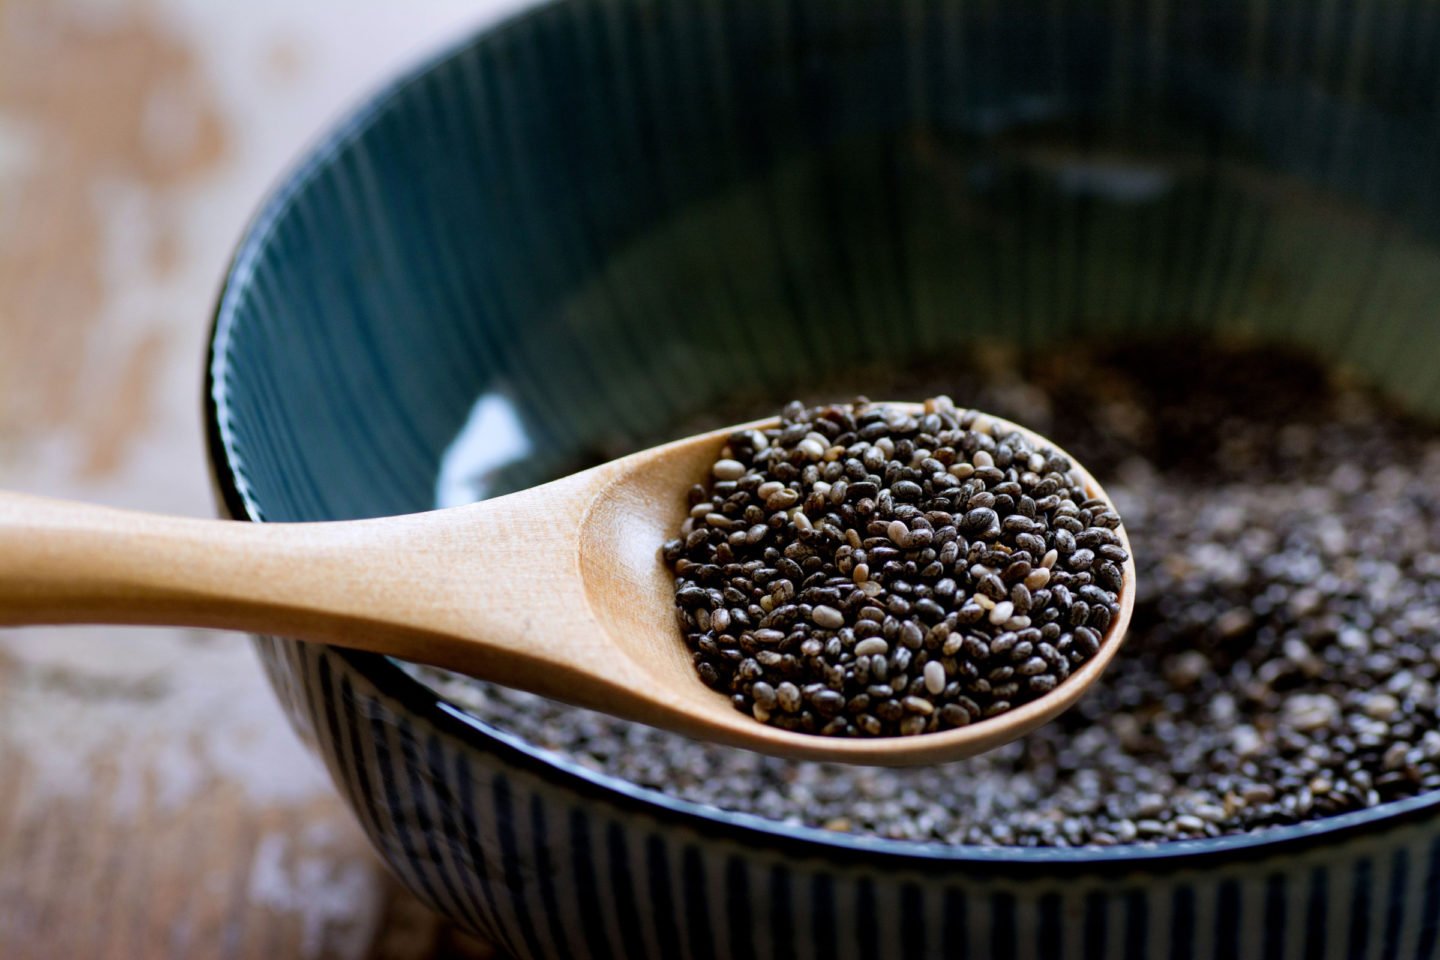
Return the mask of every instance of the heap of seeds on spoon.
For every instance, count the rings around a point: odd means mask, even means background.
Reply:
[[[925,401],[923,413],[866,401],[809,408],[797,402],[786,405],[776,428],[735,432],[719,455],[710,484],[689,490],[690,512],[677,538],[664,545],[664,558],[676,574],[676,603],[700,679],[758,720],[781,728],[834,736],[895,736],[950,729],[993,717],[1049,692],[1096,652],[1117,610],[1125,553],[1116,530],[1121,520],[1105,500],[1088,498],[1070,460],[975,411],[958,409],[944,396]]]

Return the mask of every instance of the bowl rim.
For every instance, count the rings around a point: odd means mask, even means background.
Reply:
[[[1206,862],[1269,859],[1326,843],[1335,844],[1415,825],[1440,807],[1440,790],[1312,821],[1211,838],[1091,847],[986,846],[897,839],[835,831],[726,810],[687,800],[598,771],[493,726],[445,698],[388,657],[326,646],[379,692],[428,725],[554,785],[633,812],[663,819],[705,834],[716,834],[736,844],[757,844],[798,855],[904,866],[976,865],[991,873],[1081,869],[1090,874],[1106,868],[1126,872],[1141,868],[1192,869]],[[206,343],[203,396],[207,459],[221,511],[236,521],[264,522],[264,512],[245,478],[244,457],[229,426],[226,378],[236,314],[274,230],[318,172],[355,141],[412,85],[489,37],[515,28],[569,0],[526,0],[506,13],[484,20],[426,54],[360,98],[312,139],[265,193],[265,198],[246,226],[223,275]]]

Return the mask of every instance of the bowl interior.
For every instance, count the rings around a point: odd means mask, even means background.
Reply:
[[[544,5],[452,49],[382,93],[317,151],[263,213],[242,250],[219,310],[214,391],[225,455],[252,515],[278,521],[394,514],[523,484],[667,435],[724,397],[825,376],[842,391],[858,361],[937,353],[986,340],[1021,344],[1199,331],[1297,341],[1361,369],[1413,406],[1440,407],[1431,349],[1440,332],[1440,193],[1435,188],[1440,58],[1425,55],[1437,11],[1389,4],[1349,4],[1337,18],[1304,4],[1256,20],[1240,2],[1190,7],[1142,3],[1121,19],[1071,5],[801,3],[782,5],[569,1]],[[468,424],[459,465],[441,470],[445,451]]]

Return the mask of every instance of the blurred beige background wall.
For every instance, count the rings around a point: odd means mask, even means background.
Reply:
[[[449,38],[503,14],[510,0],[0,0],[0,487],[194,516],[213,513],[201,430],[201,365],[209,317],[225,265],[246,221],[267,190],[325,125],[393,72]],[[287,729],[243,637],[197,631],[86,628],[0,631],[0,957],[406,957],[486,951],[436,924],[381,872],[318,767]]]

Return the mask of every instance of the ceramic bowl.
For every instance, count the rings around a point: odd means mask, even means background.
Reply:
[[[314,148],[263,208],[240,246],[218,307],[207,384],[213,460],[227,512],[256,522],[349,518],[427,509],[446,483],[441,456],[467,424],[493,456],[495,488],[534,482],[587,457],[654,439],[729,395],[878,358],[942,352],[984,335],[1021,344],[1200,331],[1297,342],[1365,371],[1414,408],[1440,413],[1440,174],[1440,8],[1421,3],[1082,3],[814,0],[564,0],[540,4],[443,50],[372,98]],[[1258,835],[1099,850],[994,850],[857,838],[709,810],[587,771],[464,714],[386,659],[266,637],[257,643],[279,696],[395,874],[437,910],[523,957],[1428,957],[1440,938],[1440,798],[1432,795]]]

